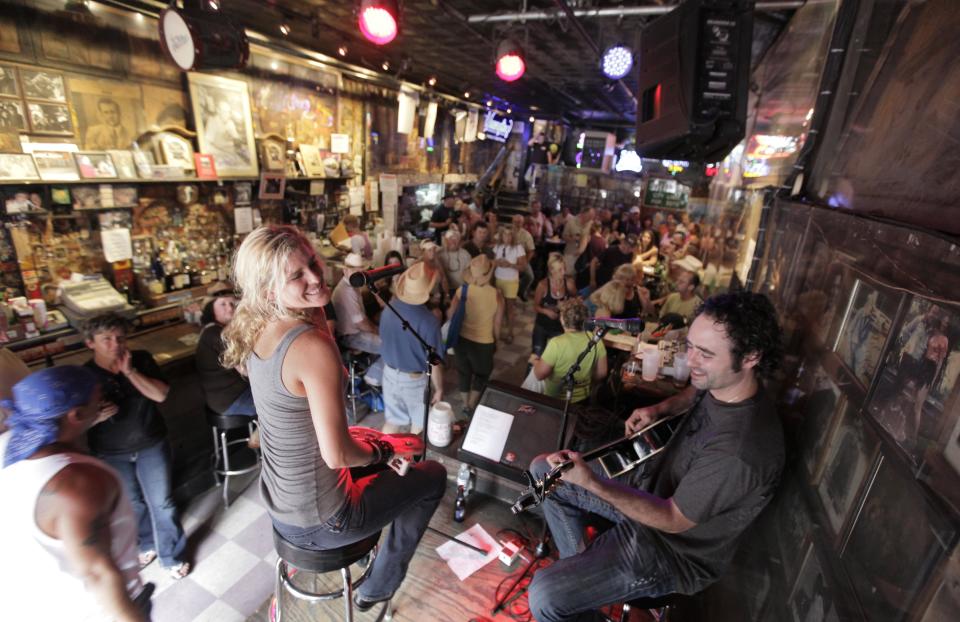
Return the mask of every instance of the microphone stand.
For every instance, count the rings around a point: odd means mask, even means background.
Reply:
[[[367,282],[368,289],[382,304],[400,320],[403,330],[409,332],[419,343],[423,349],[426,357],[426,374],[427,380],[424,390],[424,414],[423,427],[421,432],[423,445],[423,453],[420,459],[425,459],[428,440],[427,433],[432,385],[432,366],[442,364],[443,360],[437,352],[392,304],[380,296],[380,289],[372,279]],[[457,539],[453,536],[427,525],[428,529],[456,543],[486,555],[489,552]]]
[[[608,331],[609,327],[601,325],[596,327],[587,345],[581,352],[573,364],[563,376],[562,381],[565,387],[565,398],[559,435],[557,440],[556,451],[560,451],[565,448],[566,430],[575,381],[574,377],[581,367],[582,362],[602,339]],[[540,541],[533,549],[534,555],[522,572],[512,583],[502,598],[498,599],[491,613],[495,615],[504,609],[509,601],[518,596],[526,587],[516,594],[512,593],[538,562],[548,555],[550,534],[545,517]],[[527,472],[532,484],[532,476]]]

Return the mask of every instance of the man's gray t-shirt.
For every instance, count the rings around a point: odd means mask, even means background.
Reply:
[[[732,405],[719,402],[708,393],[704,395],[663,454],[648,489],[657,496],[672,499],[684,516],[696,523],[695,527],[677,535],[651,529],[662,550],[676,570],[676,592],[697,593],[721,576],[731,561],[740,535],[768,503],[778,484],[785,458],[783,432],[772,402],[761,389],[753,398]]]

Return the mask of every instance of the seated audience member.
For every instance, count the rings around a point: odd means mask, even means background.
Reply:
[[[445,354],[439,319],[425,306],[439,279],[438,271],[421,260],[411,266],[399,277],[392,305],[397,313],[387,310],[381,315],[380,330],[383,341],[382,355],[384,361],[383,388],[385,424],[382,430],[386,433],[407,432],[418,434],[423,430],[424,420],[427,358],[419,339],[409,330],[405,330],[399,314],[442,358]],[[443,365],[434,365],[431,369],[433,390],[431,404],[443,399]]]
[[[137,521],[119,475],[105,463],[86,453],[85,432],[102,418],[109,417],[117,408],[100,411],[101,395],[99,378],[88,368],[66,365],[42,369],[20,381],[12,389],[12,399],[4,399],[3,405],[11,414],[8,420],[10,431],[0,435],[0,454],[3,458],[0,482],[5,507],[0,523],[0,547],[3,551],[2,572],[5,596],[2,608],[6,620],[100,620],[145,621],[149,619],[150,593],[140,581],[137,554]]]
[[[611,480],[604,477],[597,462],[585,463],[578,452],[565,450],[536,458],[530,469],[537,478],[565,461],[574,465],[562,474],[562,482],[544,502],[543,511],[561,559],[536,571],[529,588],[529,605],[533,618],[541,622],[588,619],[589,613],[610,604],[674,594],[695,594],[718,580],[728,569],[742,535],[770,501],[779,482],[785,459],[783,430],[771,399],[766,394],[761,380],[777,369],[782,353],[775,309],[763,295],[744,292],[709,298],[689,330],[687,341],[692,386],[659,404],[635,410],[624,425],[628,436],[664,417],[689,411],[668,450],[648,469],[637,469]],[[588,513],[600,514],[614,525],[588,544],[584,535]]]
[[[0,347],[0,401],[10,399],[12,387],[30,373],[29,369],[20,357],[5,347]],[[5,421],[8,414],[0,402],[0,433],[6,430]]]
[[[634,266],[639,270],[644,267],[655,266],[659,260],[659,250],[654,242],[654,235],[652,230],[646,229],[640,234],[639,241],[639,245],[636,250],[636,254],[633,260]]]
[[[488,226],[485,222],[478,222],[474,227],[470,241],[463,244],[463,248],[473,258],[481,254],[486,255],[489,259],[494,260],[494,255],[493,250],[490,244],[490,230]]]
[[[471,257],[467,251],[460,247],[461,238],[459,233],[451,229],[444,236],[444,245],[438,254],[438,259],[446,277],[449,289],[447,294],[452,295],[453,291],[459,289],[463,284],[462,274],[469,264]]]
[[[593,289],[610,281],[615,270],[622,265],[632,264],[637,243],[636,235],[629,234],[620,239],[618,243],[607,248],[597,257],[593,260],[591,268],[592,272],[590,282]]]
[[[502,335],[504,341],[509,344],[513,342],[513,330],[515,319],[515,307],[519,289],[520,273],[526,265],[526,253],[523,247],[515,240],[513,228],[506,228],[501,232],[500,241],[494,248],[495,262],[495,283],[505,302],[507,329],[506,333]]]
[[[584,324],[588,316],[586,306],[578,300],[571,300],[560,303],[560,320],[564,333],[550,339],[541,357],[534,362],[534,374],[540,380],[545,381],[545,394],[552,397],[563,398],[567,393],[562,380],[591,340],[591,334],[583,330]],[[607,357],[605,347],[601,340],[581,362],[580,368],[573,377],[572,403],[585,401],[590,395],[591,380],[603,380],[607,374]]]
[[[662,302],[658,317],[663,318],[669,314],[676,314],[682,316],[688,324],[692,321],[696,310],[702,302],[701,298],[695,293],[700,284],[700,278],[694,273],[682,270],[675,282],[675,291],[669,294]]]
[[[351,251],[363,257],[364,259],[369,260],[373,257],[373,249],[370,240],[366,233],[360,230],[359,218],[355,215],[349,214],[343,218],[343,222],[349,236]]]
[[[209,408],[222,415],[236,415],[255,416],[256,412],[247,380],[235,369],[224,368],[220,361],[224,348],[221,337],[223,330],[233,318],[237,299],[231,287],[213,293],[214,298],[205,305],[201,317],[202,328],[197,346],[196,364],[202,390]]]
[[[573,278],[566,276],[565,262],[562,255],[558,253],[551,253],[547,263],[548,276],[540,281],[534,295],[534,309],[536,314],[532,337],[532,355],[537,358],[542,354],[550,338],[563,334],[563,329],[560,319],[559,305],[563,302],[576,297],[576,290]]]
[[[589,299],[596,309],[594,315],[601,317],[628,318],[640,317],[643,306],[643,302],[640,296],[640,289],[637,285],[637,273],[631,264],[625,264],[616,269],[610,281],[591,294]]]
[[[151,354],[144,350],[128,351],[126,344],[127,322],[118,315],[109,314],[93,318],[84,324],[83,334],[87,347],[93,351],[93,357],[86,364],[103,386],[103,401],[117,407],[117,413],[89,429],[88,439],[91,452],[116,470],[136,513],[141,566],[147,565],[159,556],[161,565],[168,570],[174,579],[181,579],[189,573],[190,566],[185,557],[186,540],[172,495],[170,446],[166,439],[166,427],[156,405],[167,399],[169,387]]]
[[[341,342],[348,348],[372,354],[379,354],[382,344],[377,326],[368,317],[364,308],[360,289],[349,284],[349,277],[353,274],[368,269],[369,264],[355,253],[349,253],[345,259],[343,277],[333,290],[332,299],[337,318],[337,334]],[[382,362],[377,356],[366,372],[364,379],[368,382],[379,386],[382,376]]]
[[[321,263],[308,240],[292,226],[264,226],[249,233],[238,250],[233,265],[234,280],[242,294],[234,319],[224,332],[226,366],[245,366],[259,410],[262,447],[261,491],[275,530],[286,540],[299,547],[317,550],[336,549],[384,530],[385,539],[369,575],[352,597],[361,612],[394,595],[404,578],[410,560],[446,488],[446,471],[438,462],[426,460],[412,464],[404,477],[389,468],[355,479],[349,468],[388,464],[396,454],[408,458],[423,448],[417,437],[406,437],[411,447],[388,435],[368,440],[356,440],[348,430],[344,401],[345,373],[336,342],[319,325],[323,317],[319,310],[331,297],[324,280]]]

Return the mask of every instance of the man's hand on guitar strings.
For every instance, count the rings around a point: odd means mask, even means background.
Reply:
[[[629,436],[647,427],[656,421],[658,417],[653,407],[645,407],[635,409],[625,423],[625,435]]]
[[[586,465],[579,452],[568,450],[562,450],[547,456],[546,460],[551,466],[556,467],[567,464],[572,465],[565,468],[560,477],[565,482],[587,488],[596,478],[594,472]]]

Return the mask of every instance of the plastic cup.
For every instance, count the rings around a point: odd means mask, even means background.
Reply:
[[[642,380],[649,382],[656,380],[658,373],[661,359],[661,355],[659,349],[655,347],[649,347],[644,350],[642,368]]]
[[[690,369],[688,363],[686,352],[679,352],[674,355],[674,384],[679,387],[685,386],[690,376]]]

